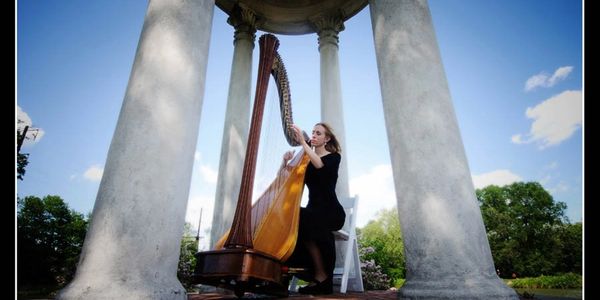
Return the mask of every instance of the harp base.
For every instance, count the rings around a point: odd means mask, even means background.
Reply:
[[[200,284],[205,284],[227,289],[233,291],[238,297],[242,297],[246,291],[261,294],[265,294],[286,297],[288,296],[288,288],[290,277],[281,262],[271,256],[253,249],[234,248],[200,252],[195,255],[197,262],[194,274],[194,282]]]

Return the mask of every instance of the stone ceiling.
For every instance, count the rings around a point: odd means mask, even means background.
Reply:
[[[339,17],[344,21],[349,19],[361,10],[368,4],[368,0],[216,0],[216,5],[222,10],[229,15],[235,12],[240,7],[250,9],[256,14],[257,18],[256,28],[262,31],[287,35],[296,35],[307,34],[316,32],[313,22],[324,17]]]

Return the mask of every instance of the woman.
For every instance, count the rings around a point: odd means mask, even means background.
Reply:
[[[309,193],[307,206],[300,209],[300,216],[298,238],[294,252],[287,262],[289,266],[306,268],[310,270],[309,278],[301,278],[312,282],[308,286],[298,289],[301,294],[331,294],[333,290],[332,286],[333,272],[335,265],[335,242],[332,232],[342,228],[345,221],[345,212],[338,200],[335,191],[338,175],[338,171],[341,158],[341,147],[330,126],[324,123],[317,123],[313,129],[310,145],[303,139],[302,130],[294,124],[295,137],[309,157],[310,161],[305,174],[305,182]],[[283,158],[284,165],[292,156],[292,152],[287,152]]]

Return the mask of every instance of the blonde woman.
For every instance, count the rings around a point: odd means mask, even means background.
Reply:
[[[345,212],[338,200],[335,190],[338,177],[338,171],[341,159],[341,150],[340,145],[330,126],[322,122],[316,124],[313,129],[310,144],[304,140],[301,129],[297,126],[293,125],[297,140],[311,159],[307,168],[304,181],[308,190],[308,202],[306,206],[301,208],[300,215],[298,238],[294,252],[287,262],[288,266],[305,268],[311,271],[303,279],[311,282],[308,286],[298,289],[299,293],[316,295],[329,294],[333,292],[332,282],[335,263],[335,242],[332,232],[342,228],[345,220]],[[287,152],[283,158],[284,165],[292,156],[292,152]]]

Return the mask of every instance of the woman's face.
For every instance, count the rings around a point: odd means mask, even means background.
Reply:
[[[323,145],[330,140],[330,138],[326,136],[326,130],[323,126],[319,125],[315,125],[312,132],[311,145],[317,147],[318,147]]]

